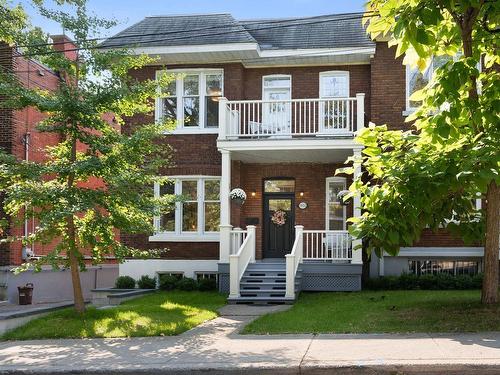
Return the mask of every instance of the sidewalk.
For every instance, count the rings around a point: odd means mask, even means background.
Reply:
[[[271,336],[241,335],[237,333],[241,327],[265,311],[261,308],[242,306],[227,306],[222,311],[222,316],[176,337],[117,339],[55,340],[12,342],[0,342],[0,372],[6,373],[57,374],[67,373],[146,374],[189,373],[200,371],[211,373],[251,373],[296,374],[300,373],[323,374],[331,373],[346,374],[414,374],[418,373],[433,374],[451,373],[456,374],[500,374],[500,332],[475,334],[349,335],[275,335]]]

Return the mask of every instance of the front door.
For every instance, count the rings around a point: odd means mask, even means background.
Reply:
[[[286,254],[290,253],[293,246],[295,236],[294,233],[294,194],[264,194],[264,230],[263,253],[264,258],[284,258]]]

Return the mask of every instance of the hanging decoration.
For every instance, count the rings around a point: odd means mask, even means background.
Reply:
[[[285,225],[287,217],[286,212],[280,209],[277,210],[273,212],[271,219],[272,223],[278,226],[282,226]]]

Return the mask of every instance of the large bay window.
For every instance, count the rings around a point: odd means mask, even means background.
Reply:
[[[173,132],[198,133],[203,132],[216,133],[218,126],[218,104],[219,98],[223,96],[223,70],[219,69],[195,69],[191,70],[169,70],[157,72],[157,77],[161,74],[171,74],[175,77],[170,83],[168,87],[164,88],[164,96],[156,101],[156,120],[165,119],[176,121],[176,130]]]
[[[150,237],[151,241],[217,241],[220,221],[220,177],[192,176],[180,176],[178,177],[172,177],[170,181],[159,187],[158,183],[155,187],[155,193],[158,197],[164,194],[174,194],[182,197],[181,201],[176,204],[176,209],[159,217],[155,218],[155,227],[156,231],[155,235]]]

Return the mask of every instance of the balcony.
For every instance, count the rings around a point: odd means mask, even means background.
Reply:
[[[337,138],[352,139],[355,132],[364,126],[364,94],[357,94],[356,97],[342,98],[311,99],[269,100],[249,100],[229,101],[223,97],[219,102],[219,141],[250,140],[311,139]]]

